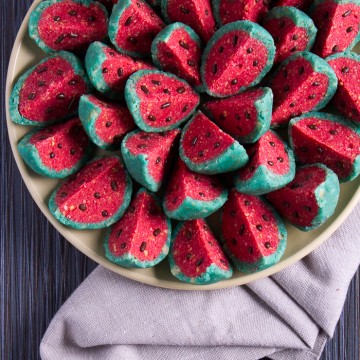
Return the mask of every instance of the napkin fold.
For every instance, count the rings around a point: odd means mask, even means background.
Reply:
[[[327,339],[332,336],[342,310],[349,284],[360,263],[360,205],[358,205],[344,223],[324,244],[300,261],[273,276],[243,286],[213,291],[179,291],[153,287],[127,279],[100,266],[95,269],[64,304],[53,319],[42,340],[40,351],[42,360],[73,359],[160,360],[168,359],[177,360],[203,359],[216,360],[226,359],[253,360],[266,356],[274,360],[313,360],[319,358]]]

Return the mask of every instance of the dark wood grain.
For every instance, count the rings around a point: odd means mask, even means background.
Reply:
[[[0,359],[38,359],[40,341],[53,315],[88,274],[95,268],[96,264],[80,253],[58,234],[42,214],[34,203],[22,181],[12,156],[6,129],[4,100],[2,100],[1,136],[0,211],[1,216],[0,239]],[[360,278],[358,273],[351,283],[347,300],[333,340],[328,342],[321,360],[360,360],[359,343],[360,303],[359,298]],[[1,33],[1,98],[4,99],[5,79],[11,48],[22,19],[31,3],[31,0],[12,1],[0,0]]]

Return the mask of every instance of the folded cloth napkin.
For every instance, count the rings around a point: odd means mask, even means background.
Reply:
[[[360,263],[360,203],[340,228],[320,247],[302,260],[271,277],[242,286],[214,291],[178,291],[153,287],[130,280],[99,266],[81,285],[56,314],[43,338],[40,349],[42,360],[73,359],[160,360],[168,359],[179,360],[202,359],[219,360],[224,359],[255,360],[265,356],[275,360],[310,360],[319,358],[326,340],[331,337],[342,310],[349,284]]]

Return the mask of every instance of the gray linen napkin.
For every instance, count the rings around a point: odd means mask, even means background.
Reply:
[[[360,263],[360,203],[340,228],[318,249],[302,260],[273,276],[247,285],[224,290],[187,292],[157,288],[132,281],[99,267],[84,281],[58,312],[52,321],[42,341],[40,349],[43,360],[72,359],[161,360],[167,359],[178,360],[202,359],[217,360],[225,359],[254,360],[267,356],[275,360],[310,360],[319,358],[326,340],[331,337],[342,310],[349,284]]]

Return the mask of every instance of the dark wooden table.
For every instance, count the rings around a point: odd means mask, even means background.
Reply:
[[[5,117],[5,109],[3,100],[1,124],[1,135],[0,212],[1,216],[0,239],[0,359],[8,360],[37,359],[40,341],[51,319],[61,305],[91,271],[95,268],[96,264],[79,252],[57,233],[42,214],[32,199],[23,183],[13,158],[8,140]],[[333,339],[329,341],[322,356],[322,360],[359,360],[360,314],[360,278],[358,273],[351,283],[345,307]],[[1,98],[4,99],[5,79],[12,44],[22,20],[32,0],[18,0],[12,1],[0,0],[1,32]]]

